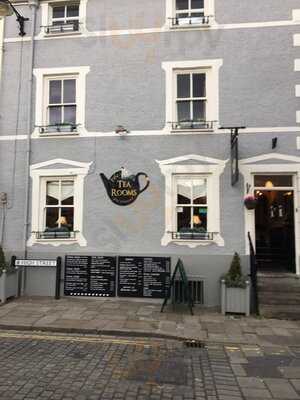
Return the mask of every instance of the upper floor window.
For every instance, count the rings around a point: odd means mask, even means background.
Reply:
[[[51,33],[57,32],[78,31],[79,29],[79,3],[70,4],[54,5],[51,6],[51,18],[52,26],[48,27],[51,28]]]
[[[176,12],[175,10],[176,15],[175,17],[177,21],[175,22],[180,25],[183,24],[201,23],[204,16],[204,0],[176,0]]]
[[[47,93],[47,100],[45,111],[45,119],[47,127],[62,128],[69,128],[71,131],[76,129],[76,111],[77,107],[76,90],[76,76],[72,77],[66,76],[67,77],[55,78],[50,78],[46,79]]]
[[[41,4],[42,20],[42,26],[43,30],[42,33],[49,35],[74,34],[83,32],[85,28],[86,6],[87,0],[70,1],[64,0],[66,1],[58,2],[51,1],[49,2],[44,2]]]
[[[223,63],[221,59],[210,60],[163,62],[162,66],[166,73],[166,125],[165,129],[173,131],[185,130],[214,131],[219,120],[219,69]]]
[[[207,100],[206,91],[206,73],[199,71],[176,71],[176,95],[175,102],[176,128],[201,128],[206,127],[207,122],[206,113],[206,104]]]
[[[211,24],[213,17],[213,4],[214,0],[167,0],[167,15],[170,21],[170,26],[175,28],[178,27],[187,27],[208,26]]]
[[[35,136],[57,135],[68,134],[77,134],[85,132],[85,114],[86,76],[91,67],[83,66],[81,67],[43,68],[34,69],[34,74],[36,78],[36,95],[35,124],[36,128],[33,134]]]

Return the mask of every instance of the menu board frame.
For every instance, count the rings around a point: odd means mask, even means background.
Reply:
[[[70,255],[65,255],[64,290],[64,295],[67,296],[101,297],[116,297],[117,265],[117,257],[113,256],[106,256]],[[93,259],[97,261],[109,262],[109,266],[108,270],[99,268],[99,274],[93,274]],[[82,275],[82,282],[77,278]],[[71,265],[69,261],[73,260],[73,265]],[[92,284],[94,284],[96,288],[92,289]],[[104,279],[103,275],[107,275]],[[74,287],[72,290],[72,282]],[[101,262],[99,266],[101,268]],[[76,285],[77,282],[77,289]]]
[[[118,286],[117,295],[120,297],[125,297],[148,298],[164,299],[170,283],[171,275],[171,257],[156,257],[148,256],[144,257],[140,256],[118,256]],[[126,266],[128,270],[126,278]],[[148,282],[147,288],[144,282]],[[146,271],[146,266],[148,266],[148,271]],[[152,267],[151,269],[151,260],[152,262]],[[154,270],[156,266],[157,271]],[[150,264],[146,265],[150,261]]]

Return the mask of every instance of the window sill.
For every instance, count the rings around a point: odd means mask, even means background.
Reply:
[[[191,24],[173,25],[169,26],[169,29],[172,30],[184,30],[189,29],[187,30],[202,29],[208,29],[211,27],[211,23],[207,24]]]
[[[190,248],[195,248],[201,246],[216,245],[220,247],[223,247],[225,243],[224,244],[224,239],[222,238],[220,234],[215,234],[214,238],[212,239],[173,239],[171,234],[168,232],[166,232],[163,237],[161,241],[161,245],[166,246],[170,244],[174,244],[182,246],[186,246]]]
[[[42,133],[43,134],[39,133],[38,136],[39,137],[41,138],[46,137],[57,137],[55,138],[62,137],[71,136],[71,137],[75,136],[79,136],[80,134],[81,133],[77,131],[75,132],[60,132]]]
[[[27,246],[30,247],[34,245],[50,245],[56,247],[64,245],[73,245],[75,244],[80,246],[83,247],[87,246],[87,243],[85,239],[82,234],[78,233],[79,234],[75,237],[77,238],[52,238],[54,239],[49,238],[41,239],[37,239],[34,234],[31,235],[27,242]]]
[[[196,128],[192,128],[188,129],[171,129],[171,131],[169,131],[173,134],[180,133],[214,133],[215,131],[214,129]]]
[[[72,31],[68,32],[61,32],[47,33],[43,33],[42,35],[44,38],[55,37],[75,36],[79,36],[82,35],[82,32],[80,31]]]

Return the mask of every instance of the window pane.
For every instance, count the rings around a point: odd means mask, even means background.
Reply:
[[[64,18],[65,8],[64,6],[59,6],[51,8],[53,9],[53,18]]]
[[[191,75],[193,76],[193,97],[206,97],[206,74],[201,73],[197,74],[199,73]]]
[[[190,98],[190,74],[178,74],[177,77],[177,98]]]
[[[55,205],[59,204],[59,182],[57,181],[50,181],[52,182],[47,182],[46,189],[46,205]]]
[[[61,184],[61,204],[64,205],[73,205],[74,203],[74,182],[72,181],[62,181]]]
[[[180,204],[191,204],[191,182],[181,182],[177,184],[177,203]]]
[[[64,227],[68,228],[69,231],[73,231],[74,229],[74,208],[70,208],[66,207],[61,209],[61,216],[64,217],[64,222],[66,222],[66,224],[64,224]]]
[[[191,15],[191,23],[197,24],[195,23],[201,23],[203,21],[202,17],[203,19],[204,13],[202,12],[192,12]]]
[[[201,232],[203,232],[207,231],[207,208],[205,207],[194,207],[193,210],[193,222],[194,230]]]
[[[57,107],[55,106],[49,108],[49,124],[52,125],[61,124],[62,122],[62,108],[61,106]]]
[[[76,124],[76,106],[65,106],[64,109],[64,123]]]
[[[60,80],[51,80],[49,83],[49,104],[59,104],[62,102],[61,93],[61,89],[62,81]]]
[[[193,203],[198,204],[207,204],[207,180],[205,179],[201,179],[197,180],[194,180],[193,183]]]
[[[290,187],[293,186],[293,179],[292,175],[256,175],[254,178],[254,185],[257,187],[265,187],[269,188],[281,186],[286,186]]]
[[[71,5],[67,7],[67,17],[78,17],[79,15],[79,5]]]
[[[176,10],[185,10],[189,8],[188,3],[189,5],[189,1],[187,0],[176,0]]]
[[[204,7],[204,0],[191,0],[191,8],[194,9],[203,9]]]
[[[46,208],[46,228],[53,228],[57,227],[57,221],[59,217],[59,208],[55,208],[49,207],[50,208]]]
[[[206,119],[206,106],[205,101],[193,101],[193,120],[196,121],[205,121]]]
[[[179,232],[183,232],[191,229],[191,207],[177,207],[177,231]]]
[[[72,79],[68,80],[64,80],[63,85],[64,88],[63,93],[63,103],[75,103],[76,101],[76,81],[75,79]]]
[[[190,101],[179,101],[181,102],[177,102],[177,108],[178,118],[178,122],[185,121],[189,121],[191,120],[190,109]]]

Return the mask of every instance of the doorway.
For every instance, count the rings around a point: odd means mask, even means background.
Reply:
[[[270,272],[286,272],[295,273],[296,266],[295,263],[295,217],[293,175],[254,175],[255,196],[257,199],[257,205],[255,211],[255,226],[256,248],[258,267],[261,271]]]

